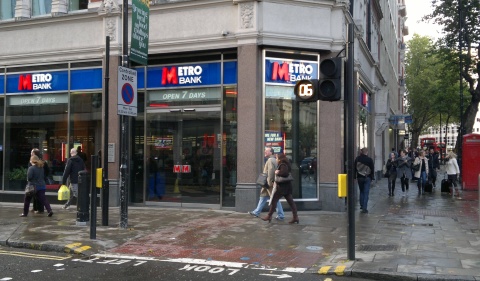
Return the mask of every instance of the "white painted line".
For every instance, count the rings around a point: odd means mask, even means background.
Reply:
[[[234,268],[243,268],[243,267],[248,264],[244,263],[230,262],[220,261],[210,260],[198,259],[182,258],[178,258],[180,259],[175,259],[159,260],[161,261],[168,262],[172,262],[190,264],[198,264],[203,265],[218,266],[222,266]]]

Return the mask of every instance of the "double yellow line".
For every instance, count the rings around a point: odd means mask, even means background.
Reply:
[[[24,252],[6,251],[0,250],[0,255],[4,255],[15,256],[33,258],[39,259],[54,260],[60,261],[65,260],[71,258],[69,257],[54,256],[48,255],[43,255],[28,253]]]

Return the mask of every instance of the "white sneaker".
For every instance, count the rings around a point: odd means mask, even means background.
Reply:
[[[66,205],[62,207],[62,208],[66,210],[70,208],[70,205]]]

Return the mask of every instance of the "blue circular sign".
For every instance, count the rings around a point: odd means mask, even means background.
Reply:
[[[134,90],[132,86],[128,83],[125,83],[122,88],[122,98],[125,104],[130,104],[133,102],[134,98]]]

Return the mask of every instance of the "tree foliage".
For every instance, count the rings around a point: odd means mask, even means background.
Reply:
[[[465,82],[467,86],[468,95],[465,95],[464,112],[458,112],[459,117],[461,114],[464,121],[464,133],[471,133],[472,131],[480,100],[480,86],[478,82],[478,75],[480,71],[480,28],[478,28],[480,21],[480,0],[431,0],[434,10],[431,14],[427,16],[423,19],[432,21],[441,26],[443,30],[444,36],[438,43],[445,49],[449,50],[462,60],[462,67],[457,66],[458,71]],[[461,133],[457,141],[457,148],[461,140]]]
[[[432,42],[428,37],[424,37],[414,34],[413,38],[408,43],[408,51],[406,55],[405,68],[406,72],[405,79],[407,91],[406,100],[407,108],[407,112],[413,116],[413,123],[408,127],[412,136],[412,146],[416,148],[419,135],[423,129],[436,115],[434,109],[435,101],[434,97],[438,89],[436,82],[435,68],[433,67],[436,63],[436,58],[434,54],[434,47]]]

